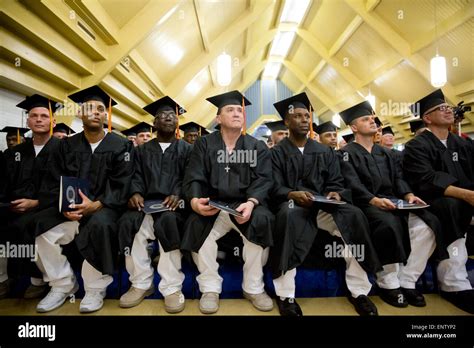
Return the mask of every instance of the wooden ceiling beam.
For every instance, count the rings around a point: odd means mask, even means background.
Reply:
[[[109,48],[109,55],[106,61],[96,63],[94,67],[94,75],[87,77],[82,81],[83,87],[99,84],[124,58],[154,30],[160,25],[160,19],[170,11],[173,11],[179,4],[179,0],[169,0],[164,2],[158,1],[150,1],[125,25],[119,31],[118,40],[118,44],[114,45]]]
[[[192,64],[187,65],[172,81],[166,88],[171,95],[175,95],[179,93],[200,71],[212,63],[216,57],[220,54],[253,23],[262,17],[263,13],[272,7],[273,1],[267,0],[261,0],[256,3],[254,9],[251,11],[247,10],[243,12],[241,16],[231,24],[211,43],[209,52],[203,52],[194,59]]]

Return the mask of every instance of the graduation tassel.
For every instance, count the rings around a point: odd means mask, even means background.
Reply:
[[[112,98],[109,98],[108,115],[108,132],[111,133],[112,131]]]
[[[17,144],[20,144],[21,143],[20,136],[20,131],[18,127],[17,130]]]
[[[313,106],[309,105],[310,121],[310,137],[312,140],[314,136],[313,123],[313,118],[312,107]]]
[[[177,119],[176,134],[176,139],[180,139],[179,124],[179,119],[178,106],[176,103],[176,115]]]
[[[246,116],[245,103],[244,96],[242,96],[242,105],[244,121],[242,134],[245,135],[246,135]]]
[[[52,113],[51,100],[48,99],[49,112],[50,120],[50,138],[53,134],[53,117]]]

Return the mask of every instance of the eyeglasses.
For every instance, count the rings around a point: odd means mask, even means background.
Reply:
[[[446,105],[443,105],[439,106],[429,112],[430,113],[435,112],[433,111],[438,111],[438,110],[443,112],[452,111],[453,111],[454,108],[452,106]]]
[[[175,113],[161,113],[157,115],[156,114],[156,118],[158,118],[162,120],[168,119],[169,118],[173,119],[177,117],[176,116]]]

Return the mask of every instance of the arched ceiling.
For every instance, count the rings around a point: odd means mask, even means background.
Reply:
[[[244,90],[260,77],[269,61],[283,64],[278,77],[295,93],[307,91],[321,123],[328,120],[336,113],[362,100],[369,91],[377,97],[377,111],[383,120],[393,126],[399,143],[410,138],[408,122],[412,117],[400,114],[398,106],[414,101],[434,90],[430,84],[429,63],[437,49],[447,60],[448,83],[442,88],[450,102],[454,104],[462,100],[474,104],[474,0],[436,0],[436,25],[434,0],[312,0],[302,24],[280,23],[285,0],[4,0],[1,4],[0,19],[3,27],[0,31],[0,87],[25,94],[41,93],[55,99],[65,100],[68,94],[98,83],[120,103],[114,109],[114,126],[123,129],[143,120],[150,121],[151,117],[142,110],[143,106],[165,95],[170,95],[188,110],[181,122],[192,120],[206,125],[212,122],[215,110],[204,98],[231,89]],[[216,82],[216,57],[224,51],[233,57],[232,84],[224,89]],[[295,31],[296,37],[286,58],[269,55],[272,42],[279,31]],[[470,112],[463,124],[465,132],[474,132],[474,116]]]

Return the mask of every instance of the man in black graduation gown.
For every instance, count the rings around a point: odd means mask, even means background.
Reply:
[[[153,136],[153,133],[155,130],[153,126],[145,122],[139,122],[139,123],[130,128],[121,132],[128,137],[126,138],[133,142],[135,146],[139,146],[151,140]],[[130,136],[135,137],[130,140]]]
[[[186,111],[170,98],[166,96],[143,108],[155,117],[154,126],[158,132],[156,138],[136,148],[134,167],[135,171],[131,184],[128,203],[129,209],[118,221],[120,249],[121,253],[125,254],[126,268],[130,276],[131,288],[120,299],[120,306],[126,308],[138,305],[145,297],[154,293],[153,270],[147,248],[148,241],[157,239],[160,253],[157,269],[161,279],[158,287],[164,298],[166,312],[175,313],[183,311],[185,303],[184,297],[181,291],[184,275],[181,269],[181,233],[184,221],[184,214],[183,207],[179,207],[182,196],[182,182],[192,146],[183,140],[176,139],[176,129],[178,122],[178,116],[174,110],[178,109],[182,114]],[[162,200],[164,205],[169,206],[170,211],[148,214],[143,213],[144,203],[150,200]]]
[[[83,259],[81,275],[84,281],[85,295],[80,304],[80,313],[97,311],[102,307],[107,286],[111,283],[118,253],[117,232],[117,221],[121,212],[126,205],[129,185],[133,172],[133,145],[127,140],[111,132],[107,133],[103,126],[108,115],[107,106],[117,104],[97,85],[70,95],[71,100],[81,104],[79,114],[82,119],[84,131],[62,140],[58,150],[53,158],[49,186],[59,200],[59,180],[61,176],[75,177],[88,180],[90,184],[88,197],[81,191],[82,203],[68,206],[73,210],[59,213],[57,204],[38,213],[35,217],[34,226],[39,257],[37,263],[44,274],[44,278],[52,288],[48,294],[37,306],[37,312],[48,312],[62,305],[68,296],[78,291],[78,283],[68,260],[61,252],[62,246],[74,240]]]
[[[389,126],[387,126],[382,128],[382,133],[381,137],[380,146],[382,146],[388,149],[393,149],[395,137],[394,138],[394,133],[391,127]]]
[[[282,140],[287,137],[288,137],[288,129],[285,124],[283,120],[277,120],[279,121],[274,121],[265,123],[265,125],[269,128],[271,132],[271,136],[272,146],[274,146],[280,142]]]
[[[179,128],[180,129],[184,132],[184,135],[183,140],[192,145],[194,144],[199,137],[209,134],[205,127],[202,126],[197,123],[193,122],[188,122],[188,123],[180,125]]]
[[[339,128],[330,121],[327,122],[323,123],[315,127],[315,132],[320,135],[319,136],[319,142],[322,144],[329,146],[334,149],[336,149],[337,145],[337,129]]]
[[[67,137],[71,135],[76,133],[75,131],[64,123],[58,123],[53,129],[53,136],[59,139],[62,139]]]
[[[7,179],[7,170],[4,152],[0,151],[0,205],[0,221],[7,221],[8,217],[8,207],[7,205],[8,199],[6,195]],[[7,258],[0,258],[0,299],[1,299],[7,296],[9,291],[8,275],[7,270]],[[0,224],[0,243],[4,245],[7,239],[6,230],[4,224]]]
[[[318,231],[318,227],[343,240],[346,248],[345,254],[338,255],[337,250],[327,253],[327,257],[344,257],[346,264],[346,281],[351,294],[350,300],[361,315],[377,315],[377,308],[367,296],[372,286],[365,271],[374,272],[382,269],[370,239],[368,222],[361,210],[350,204],[317,204],[310,198],[317,195],[327,197],[337,201],[350,201],[350,192],[344,189],[344,181],[340,172],[339,161],[334,150],[307,137],[310,120],[310,103],[305,92],[274,104],[289,129],[290,136],[271,149],[275,184],[272,199],[277,209],[274,234],[275,246],[271,249],[270,256],[277,302],[281,314],[287,316],[303,315],[295,299],[295,285],[296,267],[302,264],[309,252]]]
[[[25,139],[24,134],[30,130],[27,128],[22,127],[6,126],[0,130],[0,132],[6,132],[6,136],[7,150],[4,151],[6,151],[14,147],[15,146],[25,142]]]
[[[374,139],[373,140],[375,144],[380,144],[382,136],[383,124],[381,120],[377,117],[374,118],[377,128],[377,132],[373,135]]]
[[[449,252],[449,258],[438,262],[437,273],[442,296],[460,308],[470,313],[474,313],[474,291],[471,286],[465,266],[468,258],[465,242],[466,233],[474,213],[474,144],[472,140],[463,138],[449,131],[454,121],[453,109],[446,103],[442,90],[436,90],[413,105],[411,109],[416,116],[420,115],[427,129],[408,142],[404,152],[404,167],[405,177],[419,195],[430,204],[430,210],[440,219],[443,230],[443,239],[440,247]]]
[[[7,240],[13,244],[27,246],[33,250],[35,242],[35,237],[27,228],[28,224],[32,219],[42,204],[41,200],[45,198],[40,192],[40,188],[48,170],[48,164],[52,155],[58,148],[59,140],[51,136],[51,129],[55,124],[52,114],[62,105],[35,93],[21,102],[17,106],[27,112],[27,124],[33,133],[33,137],[28,139],[24,142],[9,149],[5,155],[7,177],[6,182],[6,199],[10,204],[6,229]],[[17,260],[16,272],[31,276],[31,284],[24,294],[25,298],[36,298],[44,296],[48,285],[43,281],[43,277],[33,261],[34,255],[30,255],[30,259]]]
[[[424,204],[422,200],[414,195],[412,190],[402,177],[401,168],[391,151],[375,144],[373,136],[377,131],[377,127],[374,117],[374,112],[369,103],[365,101],[350,108],[340,113],[341,117],[351,128],[355,136],[355,141],[343,148],[341,155],[342,172],[348,186],[352,191],[354,203],[359,206],[366,215],[370,223],[372,240],[383,267],[383,271],[376,273],[380,297],[386,302],[397,307],[405,307],[409,304],[416,306],[426,306],[423,295],[415,287],[416,282],[424,270],[428,259],[436,247],[435,236],[439,237],[441,233],[439,220],[426,209],[402,210],[398,209],[399,199],[414,203]]]
[[[394,145],[394,139],[395,141],[394,133],[391,127],[387,126],[382,128],[382,134],[380,142],[380,146],[382,146],[390,150],[395,157],[399,164],[400,165],[402,165],[403,156],[403,152],[398,150],[393,147]]]
[[[264,290],[263,269],[268,257],[268,247],[272,245],[272,231],[274,216],[266,206],[269,192],[273,186],[270,151],[265,144],[249,135],[242,134],[242,127],[245,133],[244,108],[251,103],[237,90],[206,99],[218,108],[217,121],[221,126],[220,131],[198,139],[194,145],[184,179],[183,187],[193,211],[186,222],[182,246],[183,250],[192,251],[192,255],[200,273],[197,279],[202,296],[200,300],[200,310],[204,313],[215,313],[219,307],[219,297],[222,287],[222,278],[218,275],[217,250],[216,241],[233,229],[239,232],[243,240],[243,286],[244,295],[258,310],[267,311],[273,309],[273,302]],[[242,217],[235,217],[208,205],[210,199],[224,202],[242,214]]]

